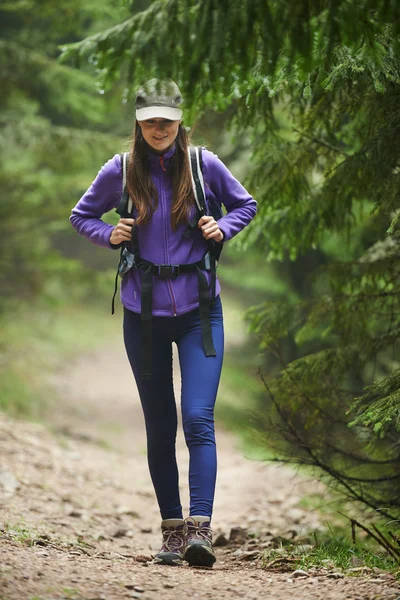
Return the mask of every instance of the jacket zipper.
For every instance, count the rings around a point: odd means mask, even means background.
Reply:
[[[176,305],[172,288],[172,285],[170,279],[167,279],[172,299],[174,316],[175,318],[177,315],[177,309]]]
[[[163,209],[165,220],[164,228],[165,234],[165,249],[166,263],[169,263],[168,257],[167,244],[167,225],[166,216],[167,218],[166,212],[164,209],[164,191],[162,183],[163,183],[161,179],[162,200],[163,202]],[[176,317],[177,315],[177,309],[173,291],[172,286],[171,280],[167,278],[167,281],[172,301],[173,311],[173,316]],[[163,171],[166,172],[166,169],[164,163],[164,157],[162,154],[160,157],[160,165]]]

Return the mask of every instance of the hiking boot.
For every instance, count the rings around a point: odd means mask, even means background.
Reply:
[[[212,531],[210,527],[210,518],[202,516],[192,516],[185,519],[186,529],[186,546],[183,559],[189,563],[189,566],[202,566],[211,567],[216,560],[212,547]]]
[[[186,542],[185,535],[185,523],[183,519],[167,519],[162,521],[161,525],[161,529],[163,537],[163,543],[160,552],[155,555],[154,562],[169,565],[181,565]]]

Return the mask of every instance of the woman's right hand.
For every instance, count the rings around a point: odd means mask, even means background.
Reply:
[[[132,227],[135,221],[133,218],[121,218],[118,223],[113,229],[109,240],[111,244],[117,245],[123,242],[130,241],[132,234]]]

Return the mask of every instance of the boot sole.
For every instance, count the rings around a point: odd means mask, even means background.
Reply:
[[[188,562],[189,566],[199,566],[210,567],[216,562],[216,558],[211,548],[208,546],[201,544],[191,544],[186,550],[183,559]]]
[[[182,566],[183,564],[182,558],[173,553],[163,553],[163,555],[156,555],[154,558],[153,562],[157,564],[163,564],[171,566]]]

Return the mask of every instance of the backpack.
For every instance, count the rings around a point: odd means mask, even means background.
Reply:
[[[210,305],[215,300],[216,288],[216,270],[222,249],[223,244],[208,239],[208,249],[203,258],[195,263],[180,265],[157,265],[140,257],[137,229],[133,226],[131,242],[125,242],[121,244],[121,253],[115,281],[114,294],[112,300],[112,314],[114,314],[114,305],[118,284],[118,277],[123,277],[132,267],[141,270],[142,291],[141,295],[142,353],[141,376],[146,379],[151,379],[152,335],[152,280],[154,276],[175,278],[183,273],[196,272],[198,277],[199,291],[199,311],[204,350],[207,356],[216,356],[216,352],[213,344],[210,317]],[[194,196],[197,209],[196,213],[189,222],[184,233],[184,237],[190,237],[197,228],[197,224],[200,218],[209,213],[217,220],[222,217],[222,208],[217,202],[210,202],[207,206],[204,182],[202,171],[202,148],[190,146],[188,150]],[[133,204],[126,187],[126,175],[127,153],[121,154],[122,176],[123,183],[121,199],[116,211],[122,218],[133,218]],[[211,293],[205,276],[203,270],[210,272],[211,278]]]

